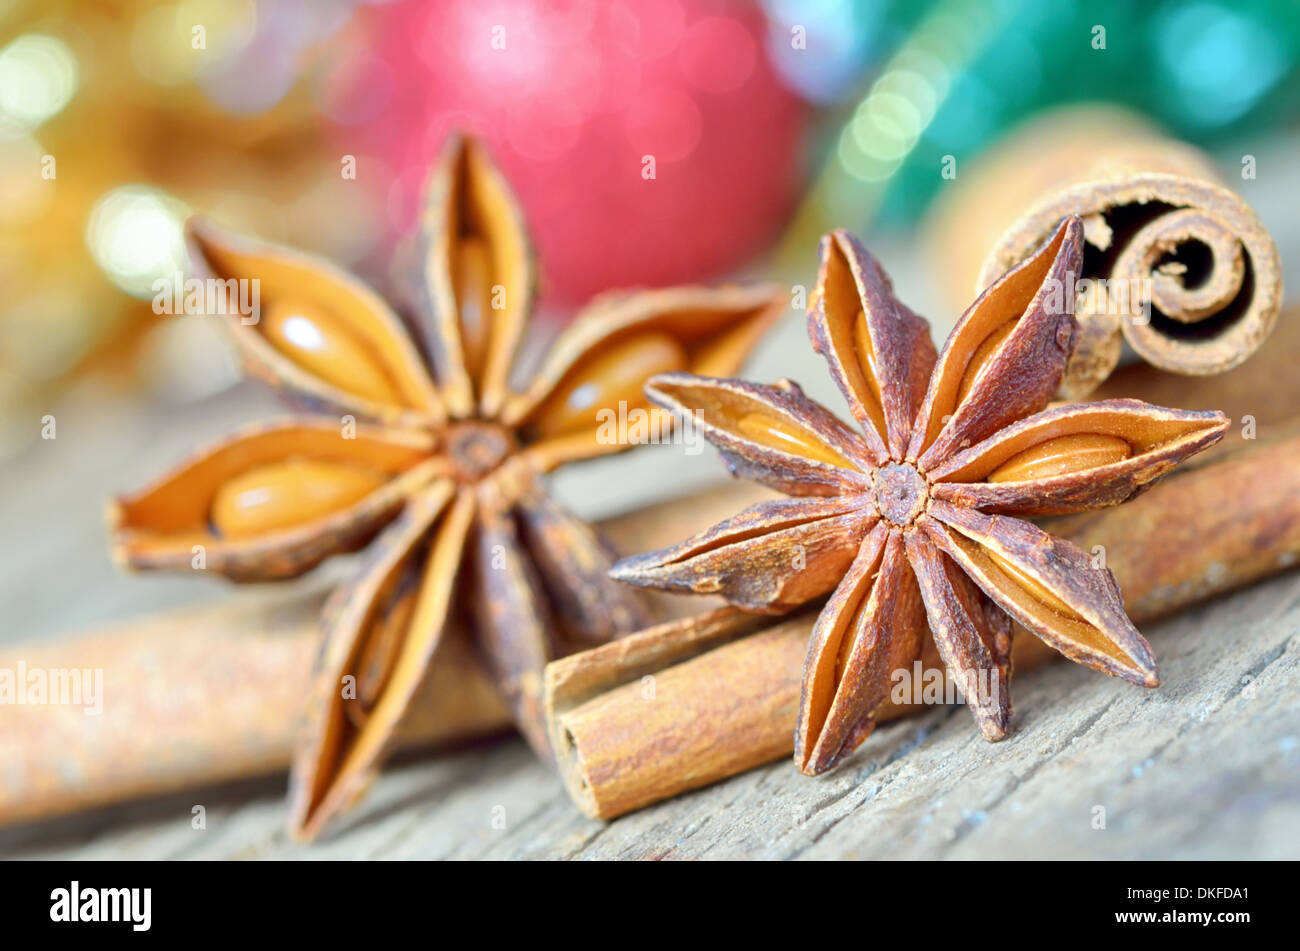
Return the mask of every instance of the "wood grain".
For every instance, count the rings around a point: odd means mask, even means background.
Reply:
[[[688,622],[674,623],[548,665],[547,702],[559,769],[576,804],[593,817],[610,818],[735,774],[764,761],[789,756],[800,695],[802,660],[816,616],[811,613],[749,626],[720,623],[718,615],[707,615],[713,635],[697,650]],[[1123,506],[1044,522],[1046,528],[1095,555],[1103,553],[1122,590],[1128,615],[1139,624],[1289,567],[1300,558],[1300,440],[1298,436],[1178,470],[1150,492]],[[1017,626],[1012,665],[1018,676],[1057,657],[1054,650]],[[911,701],[882,709],[879,721],[916,714],[934,703]],[[927,647],[923,666],[943,670],[934,651]]]
[[[1162,662],[1164,685],[1156,692],[1140,691],[1073,665],[1053,665],[1017,683],[1018,728],[1004,743],[987,745],[956,706],[882,726],[841,769],[815,780],[799,775],[785,759],[605,824],[584,817],[574,807],[557,779],[517,739],[397,766],[382,775],[364,806],[336,833],[309,848],[291,843],[283,830],[283,786],[278,782],[245,783],[0,832],[0,855],[16,858],[429,858],[459,859],[1196,858],[1300,859],[1300,575],[1282,576],[1146,628]],[[191,809],[206,806],[206,829],[193,829]]]

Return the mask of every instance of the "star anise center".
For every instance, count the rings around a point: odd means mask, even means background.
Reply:
[[[883,518],[896,525],[903,526],[910,525],[924,509],[929,497],[927,482],[914,466],[905,463],[891,462],[878,469],[874,478],[877,508]]]
[[[448,431],[445,438],[445,454],[452,464],[455,477],[461,482],[476,482],[493,471],[516,450],[517,444],[513,434],[506,428],[494,423],[478,421],[468,421],[455,424]]]

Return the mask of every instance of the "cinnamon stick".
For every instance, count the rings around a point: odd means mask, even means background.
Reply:
[[[288,766],[294,728],[319,643],[318,626],[323,593],[307,593],[284,599],[251,598],[215,608],[189,608],[127,623],[67,641],[9,649],[0,656],[0,671],[22,672],[21,681],[75,674],[81,694],[73,702],[0,704],[0,824],[35,819],[119,801],[276,771]],[[406,744],[445,743],[508,729],[509,715],[463,639],[453,637],[430,672],[422,702],[405,724],[403,737]]]
[[[1142,119],[1113,108],[1073,107],[1030,122],[966,171],[936,214],[932,233],[955,295],[979,291],[1036,247],[1066,213],[1083,217],[1088,248],[1082,278],[1111,282],[1080,298],[1078,312],[1082,333],[1060,392],[1067,398],[1080,398],[1097,386],[1117,366],[1123,339],[1146,361],[1173,372],[1196,375],[1216,374],[1240,364],[1258,350],[1275,325],[1283,294],[1277,247],[1255,213],[1238,195],[1224,187],[1209,158],[1187,145],[1168,140]]]
[[[1300,308],[1291,306],[1284,309],[1268,344],[1242,365],[1217,375],[1211,380],[1201,380],[1158,370],[1144,363],[1132,363],[1118,368],[1088,399],[1135,397],[1157,405],[1195,410],[1216,410],[1224,413],[1240,427],[1252,423],[1260,440],[1274,439],[1279,429],[1291,424],[1300,410],[1300,384],[1296,372],[1296,355],[1300,353]],[[1207,452],[1214,455],[1232,451],[1238,440],[1229,438]]]
[[[103,709],[99,716],[85,716],[80,707],[0,705],[0,825],[282,770],[287,767],[314,654],[319,644],[317,621],[324,594],[294,588],[287,593],[264,597],[243,593],[225,606],[186,609],[127,622],[46,644],[11,646],[0,652],[0,671],[15,671],[21,661],[28,670],[103,669]],[[1216,377],[1213,388],[1139,364],[1121,369],[1098,395],[1133,396],[1164,405],[1223,410],[1237,421],[1252,414],[1262,441],[1272,436],[1300,408],[1300,377],[1289,363],[1300,348],[1300,319],[1284,320],[1274,341],[1245,366]],[[452,642],[445,657],[439,657],[399,741],[406,748],[464,740],[507,730],[504,709],[486,685],[472,652]],[[648,550],[672,543],[771,494],[749,483],[733,482],[689,497],[639,509],[601,524],[614,545],[623,552]],[[762,696],[769,679],[801,670],[804,643],[793,643],[792,665],[755,654],[754,686]],[[650,593],[657,618],[667,619],[700,612],[706,600]],[[1126,595],[1157,603],[1150,589],[1142,596],[1139,579],[1120,576]],[[1194,530],[1220,500],[1182,523]],[[1274,498],[1281,515],[1294,510],[1300,501]],[[791,731],[783,726],[771,734],[777,744],[788,744]],[[1270,569],[1257,564],[1241,575],[1240,584]],[[663,644],[657,670],[670,666],[670,644]],[[1289,549],[1263,547],[1257,557],[1284,556]],[[1287,472],[1260,482],[1285,489]],[[785,754],[756,751],[754,764]],[[1165,488],[1117,511],[1127,514]],[[637,638],[619,644],[633,658]],[[1142,563],[1126,569],[1111,561],[1117,572],[1143,571]],[[773,619],[760,616],[755,623],[770,626]],[[1139,563],[1142,548],[1131,551]]]
[[[545,674],[549,727],[564,783],[577,805],[589,816],[608,819],[792,753],[804,656],[817,610],[783,618],[757,617],[726,608],[696,618],[679,620],[550,664]],[[1052,520],[1048,530],[1091,551],[1101,545],[1122,589],[1130,615],[1138,624],[1285,569],[1300,559],[1300,435],[1292,434],[1270,445],[1255,445],[1176,472],[1147,494],[1121,507]],[[1020,630],[1014,642],[1014,667],[1018,675],[1055,657],[1054,650]],[[907,704],[887,707],[879,718],[885,721],[923,708]],[[931,646],[923,660],[926,669],[943,670]]]
[[[288,767],[320,639],[319,620],[327,591],[294,585],[282,595],[243,593],[226,604],[183,609],[128,621],[48,643],[11,646],[0,652],[0,685],[7,673],[18,688],[31,679],[76,676],[76,703],[29,703],[27,690],[18,690],[12,703],[0,691],[0,825],[35,820],[122,801],[281,771]],[[446,637],[397,739],[402,748],[443,745],[510,730],[511,719],[463,633]],[[657,547],[697,528],[695,506],[718,513],[733,502],[719,494],[707,493],[610,519],[600,526],[621,550]],[[699,607],[683,599],[655,596],[656,618],[674,617]]]

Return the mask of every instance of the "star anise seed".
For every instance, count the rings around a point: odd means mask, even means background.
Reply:
[[[541,668],[556,655],[642,627],[646,619],[638,601],[607,577],[615,556],[594,530],[548,498],[541,477],[565,463],[619,451],[627,446],[601,436],[601,415],[646,405],[641,385],[651,374],[667,370],[732,373],[785,303],[775,286],[674,289],[608,294],[592,302],[557,339],[531,380],[516,389],[510,372],[529,319],[535,281],[524,223],[508,187],[476,141],[452,140],[430,181],[419,231],[398,277],[412,299],[410,326],[370,287],[317,257],[235,236],[199,220],[188,226],[196,268],[211,279],[260,281],[261,320],[227,319],[249,370],[269,382],[305,413],[234,435],[114,506],[115,552],[129,567],[190,570],[199,551],[206,569],[243,582],[293,577],[336,553],[369,546],[359,573],[329,602],[324,620],[326,638],[291,783],[291,828],[308,837],[365,790],[442,640],[471,635],[525,736],[541,755],[549,754],[540,706]]]
[[[1081,266],[1082,224],[1071,216],[1029,258],[990,286],[961,318],[937,356],[924,321],[896,299],[884,270],[854,238],[840,230],[822,240],[819,280],[807,317],[813,346],[825,359],[860,428],[855,433],[788,380],[769,386],[674,372],[654,377],[646,387],[653,401],[701,427],[734,474],[756,480],[794,497],[762,502],[678,545],[619,561],[612,575],[637,586],[720,595],[747,610],[780,612],[830,592],[810,638],[795,745],[796,766],[808,775],[827,771],[870,735],[876,712],[889,698],[895,672],[908,669],[921,654],[926,629],[987,740],[1004,738],[1012,717],[1009,687],[1012,619],[1076,662],[1141,685],[1158,684],[1152,650],[1127,617],[1113,575],[1077,547],[1042,530],[1023,518],[1107,506],[1130,499],[1183,459],[1219,441],[1229,423],[1221,413],[1170,410],[1127,399],[1045,409],[1061,378],[1077,327],[1064,291]]]

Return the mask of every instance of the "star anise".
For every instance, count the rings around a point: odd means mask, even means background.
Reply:
[[[1045,409],[1062,375],[1077,328],[1070,289],[1081,264],[1081,224],[1071,216],[1031,256],[988,288],[961,317],[937,359],[926,322],[896,299],[886,273],[852,236],[840,230],[822,240],[819,280],[807,317],[814,348],[823,355],[862,432],[854,432],[787,380],[768,386],[681,373],[656,376],[646,387],[653,401],[696,424],[719,449],[733,474],[754,479],[794,497],[760,503],[682,543],[618,562],[613,576],[636,585],[714,594],[751,611],[781,612],[833,589],[810,637],[795,745],[795,762],[803,773],[819,774],[856,749],[874,727],[873,715],[889,698],[895,671],[908,669],[921,654],[926,627],[987,740],[1004,738],[1012,717],[1009,689],[1012,619],[1076,662],[1140,685],[1158,685],[1152,649],[1127,618],[1114,576],[1087,553],[1021,518],[1113,505],[1132,498],[1178,462],[1220,440],[1228,424],[1222,413],[1171,410],[1123,399]]]
[[[548,498],[540,477],[564,463],[621,451],[610,416],[646,406],[643,382],[661,370],[732,373],[785,303],[774,287],[683,288],[606,295],[596,300],[561,333],[529,381],[517,386],[510,370],[530,316],[535,276],[521,216],[506,184],[477,142],[457,140],[449,144],[430,181],[419,231],[400,277],[411,293],[410,330],[394,308],[361,281],[314,257],[228,234],[201,220],[188,225],[197,270],[221,281],[260,280],[260,320],[227,319],[248,368],[309,413],[237,433],[114,506],[115,552],[131,568],[191,569],[192,561],[239,582],[298,576],[330,555],[370,545],[358,575],[334,595],[324,617],[326,640],[291,788],[292,829],[307,836],[359,795],[371,779],[441,640],[468,629],[526,738],[542,756],[549,753],[540,707],[541,670],[550,658],[643,626],[640,600],[607,577],[615,556],[595,531]]]

